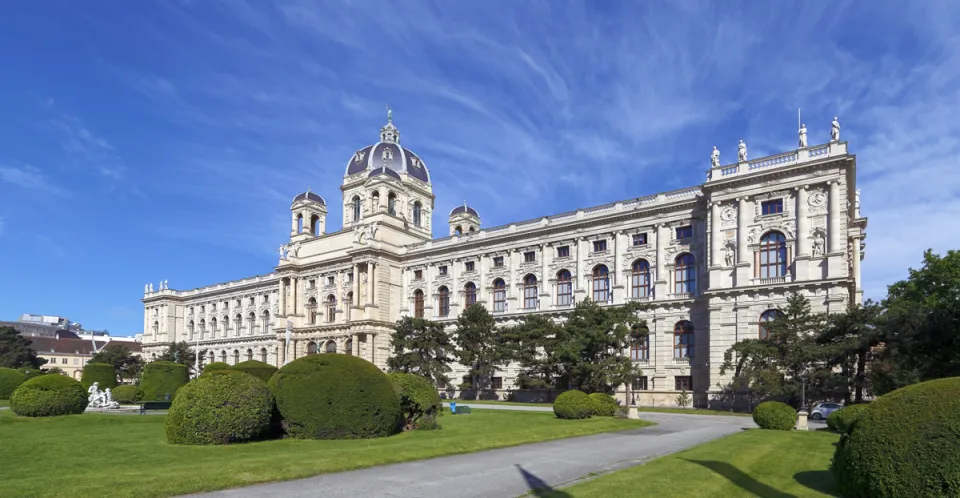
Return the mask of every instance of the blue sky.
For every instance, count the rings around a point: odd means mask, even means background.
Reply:
[[[954,223],[960,208],[960,8],[956,2],[602,2],[268,2],[172,1],[148,2],[29,2],[5,6],[0,25],[0,319],[14,319],[24,312],[59,314],[120,336],[141,332],[143,283],[168,279],[172,288],[186,289],[271,271],[277,260],[275,249],[288,235],[290,198],[309,187],[329,199],[331,230],[340,227],[339,187],[346,162],[357,148],[375,142],[389,102],[404,145],[418,153],[430,169],[436,196],[435,236],[445,235],[445,213],[466,199],[490,226],[701,183],[713,144],[720,148],[724,164],[733,160],[738,139],[747,141],[752,158],[789,149],[795,145],[797,107],[802,108],[811,144],[828,141],[830,119],[837,114],[858,161],[863,214],[869,217],[864,283],[868,297],[882,298],[887,284],[904,277],[928,246],[941,252],[960,243]]]

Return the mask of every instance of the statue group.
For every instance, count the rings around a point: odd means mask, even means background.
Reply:
[[[97,408],[101,409],[105,408],[109,409],[114,408],[118,408],[118,403],[113,400],[111,390],[109,387],[103,391],[99,390],[99,382],[94,382],[88,389],[88,408]]]

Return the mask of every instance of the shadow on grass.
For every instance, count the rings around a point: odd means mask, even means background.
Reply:
[[[794,480],[812,490],[835,497],[840,496],[832,473],[828,470],[820,470],[818,471],[805,471],[794,474]]]
[[[728,463],[724,462],[693,460],[683,459],[702,466],[726,478],[743,489],[757,496],[768,498],[796,498],[794,495],[782,492],[772,487],[762,483]]]
[[[562,491],[555,490],[547,483],[535,475],[525,470],[519,464],[515,464],[517,468],[526,481],[527,486],[530,490],[530,494],[538,497],[561,498],[569,498],[572,496]]]

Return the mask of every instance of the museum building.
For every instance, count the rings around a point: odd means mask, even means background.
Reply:
[[[461,310],[474,303],[484,304],[500,325],[515,324],[527,314],[543,314],[559,320],[584,298],[609,307],[636,300],[648,304],[642,313],[651,331],[647,341],[630,347],[629,356],[642,367],[643,375],[634,386],[640,405],[674,405],[678,391],[693,392],[696,405],[704,405],[730,378],[719,373],[725,351],[737,341],[765,335],[764,323],[774,318],[792,291],[808,296],[814,311],[841,312],[862,300],[860,270],[867,220],[860,216],[855,156],[849,153],[834,118],[827,143],[807,147],[805,126],[800,129],[797,149],[751,161],[741,140],[735,163],[722,165],[715,147],[704,184],[494,227],[482,227],[480,213],[465,204],[452,210],[447,218],[449,237],[432,238],[434,198],[429,171],[420,157],[400,144],[400,132],[389,117],[377,143],[357,150],[346,164],[341,190],[343,219],[340,231],[327,232],[327,200],[309,189],[293,198],[290,210],[290,237],[279,249],[280,260],[271,273],[189,290],[173,290],[165,282],[144,288],[144,357],[155,358],[174,340],[196,344],[203,362],[221,361],[233,364],[254,358],[278,366],[303,355],[330,353],[357,355],[385,369],[393,326],[403,316],[417,316],[450,324],[451,331]],[[516,366],[507,366],[490,380],[490,388],[502,398],[515,388]],[[450,379],[460,379],[468,370],[456,365]],[[437,386],[455,396],[455,386]]]

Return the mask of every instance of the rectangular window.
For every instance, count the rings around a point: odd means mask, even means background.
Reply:
[[[775,199],[761,202],[761,214],[766,215],[782,213],[783,211],[783,199]]]
[[[68,363],[68,359],[66,358],[62,358],[61,363],[62,364],[66,364]]]
[[[527,263],[536,261],[536,255],[534,251],[524,252],[524,262],[528,262]]]
[[[469,262],[465,262],[465,271],[470,272],[470,271],[474,271],[475,265],[476,264],[472,261],[467,261]]]
[[[680,391],[692,391],[692,376],[675,376],[675,390]]]
[[[633,246],[641,246],[647,244],[647,233],[640,233],[632,235],[632,242]]]
[[[205,311],[205,306],[200,306],[200,313],[204,313]]]
[[[439,275],[443,276],[447,275],[447,266],[445,265],[438,267],[438,271]]]
[[[570,250],[569,246],[561,246],[557,248],[557,257],[560,258],[569,257],[570,255]]]
[[[77,359],[75,358],[73,362],[74,365],[79,365],[79,359]]]
[[[648,376],[642,376],[637,378],[633,382],[633,390],[644,390],[642,391],[648,390]]]
[[[693,231],[692,226],[688,226],[676,227],[676,239],[680,240],[684,239],[693,238]]]
[[[598,240],[593,242],[593,251],[596,252],[603,252],[607,250],[607,247],[606,240]]]
[[[503,389],[503,381],[502,377],[492,377],[491,380],[491,388],[494,389]]]
[[[493,258],[494,267],[503,267],[504,265],[504,259],[502,256],[498,256]]]
[[[331,286],[335,285],[335,276],[328,276],[327,279],[327,285]]]
[[[436,388],[439,390],[445,390],[446,388],[446,383],[442,380],[438,380],[436,383]]]
[[[316,287],[316,281],[315,279],[311,279],[310,281],[309,279],[309,288],[313,289],[314,288]]]
[[[267,294],[263,296],[263,299],[264,303],[269,303],[270,299],[270,295],[268,294]]]
[[[630,354],[631,360],[636,361],[649,361],[649,336],[637,343],[631,345]]]
[[[215,303],[211,305],[211,309],[212,311],[216,311],[217,307],[216,303]]]
[[[417,280],[422,279],[422,270],[415,270],[414,273],[414,280],[415,278]]]
[[[249,303],[250,305],[254,305],[255,303],[255,299],[254,297],[250,297],[249,299]]]

